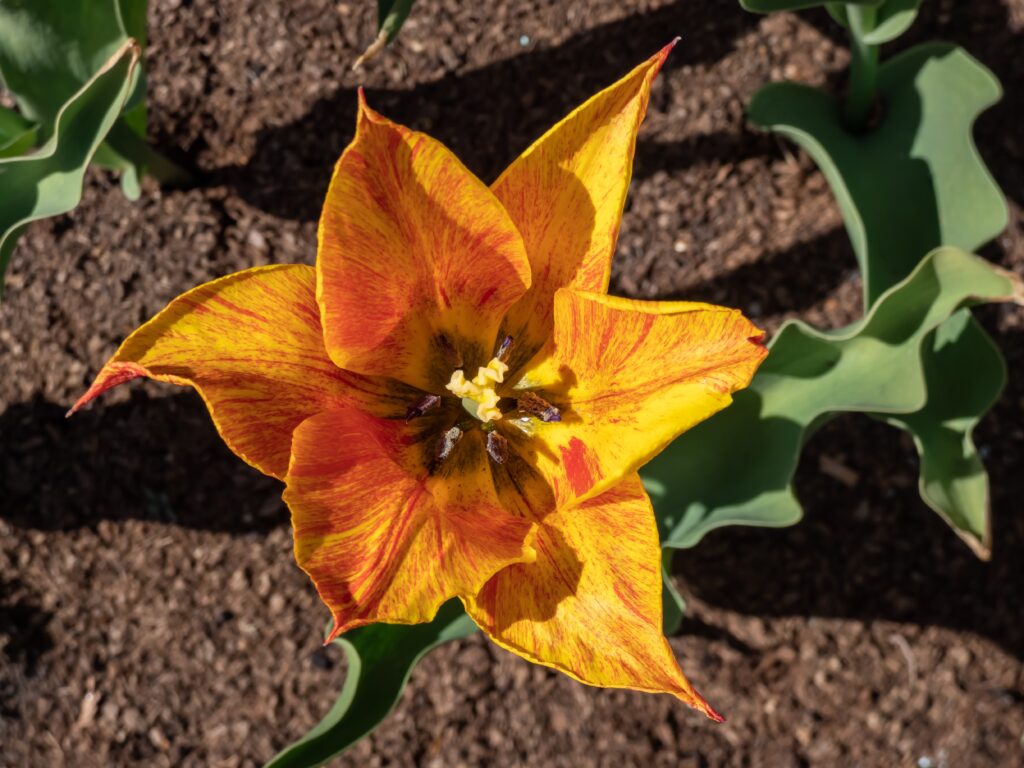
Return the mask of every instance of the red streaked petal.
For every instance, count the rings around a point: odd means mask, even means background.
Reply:
[[[612,489],[573,508],[564,507],[542,518],[536,541],[537,559],[533,563],[510,566],[493,577],[474,599],[465,601],[470,615],[496,643],[534,663],[552,667],[588,685],[669,693],[717,720],[721,719],[694,689],[683,674],[662,631],[660,549],[653,511],[638,477],[634,474]]]
[[[665,447],[675,437],[730,404],[732,392],[747,386],[767,352],[761,343],[763,333],[735,309],[685,302],[646,302],[563,289],[555,297],[555,326],[553,340],[529,367],[518,386],[539,388],[562,409],[562,422],[537,424],[534,439],[546,447],[537,451],[537,467],[551,482],[560,505],[593,496],[618,483]]]
[[[534,274],[531,289],[511,310],[505,330],[516,339],[512,362],[514,368],[528,360],[551,334],[553,293],[563,287],[602,292],[606,290],[623,207],[631,175],[637,133],[645,114],[652,83],[674,42],[611,86],[599,92],[548,131],[507,168],[491,188],[502,201],[522,235]]]
[[[361,95],[356,136],[337,164],[325,202],[319,228],[318,293],[329,354],[339,366],[362,373],[392,377],[432,392],[442,389],[453,369],[436,335],[445,333],[471,371],[491,358],[502,317],[530,285],[530,269],[519,232],[498,200],[446,147],[429,137],[389,121],[367,107]]]
[[[442,603],[456,595],[475,594],[491,576],[508,565],[533,559],[531,522],[507,513],[496,502],[481,446],[470,443],[446,460],[457,474],[428,478],[426,468],[433,450],[434,429],[421,430],[402,421],[378,419],[351,407],[322,412],[302,423],[296,431],[284,498],[291,510],[297,563],[308,573],[335,620],[334,635],[364,624],[378,622],[411,624],[430,621]]]
[[[129,336],[100,372],[91,387],[72,407],[70,414],[112,387],[141,376],[196,388],[202,396],[223,439],[239,457],[266,474],[282,479],[287,469],[293,429],[311,414],[349,399],[360,402],[380,413],[400,412],[416,394],[396,383],[370,379],[340,370],[329,359],[324,348],[315,291],[314,268],[302,265],[276,265],[247,270],[206,283],[180,296]]]

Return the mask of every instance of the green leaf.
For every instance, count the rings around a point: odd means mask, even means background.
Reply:
[[[674,550],[670,548],[664,548],[662,558],[662,576],[663,584],[662,597],[663,619],[663,632],[667,635],[675,634],[680,628],[686,612],[686,602],[673,583],[671,577],[672,558]]]
[[[58,111],[65,101],[81,88],[114,52],[131,38],[144,50],[146,39],[146,0],[1,0],[0,5],[0,76],[14,96],[23,115],[39,124],[40,140],[49,138]],[[165,158],[145,143],[147,120],[145,71],[140,67],[127,103],[110,140],[97,150],[93,161],[98,165],[121,173],[122,187],[129,198],[138,197],[139,177],[148,172],[164,184],[181,185],[192,183],[192,176]],[[132,133],[137,140],[126,137]]]
[[[411,12],[414,0],[378,0],[378,30],[385,35],[388,43],[393,41]]]
[[[35,145],[38,135],[38,126],[24,118],[18,113],[5,107],[0,106],[0,158],[22,155]]]
[[[58,113],[66,102],[122,47],[129,37],[124,29],[117,0],[4,0],[0,5],[0,73],[8,90],[13,94],[23,115],[41,124],[43,140],[50,136]]]
[[[928,255],[908,278],[882,295],[864,319],[844,329],[824,333],[796,320],[785,324],[771,344],[769,355],[749,388],[735,394],[733,405],[680,437],[641,471],[652,493],[664,547],[693,547],[710,529],[733,524],[776,526],[795,524],[802,513],[790,487],[801,447],[827,415],[845,411],[907,413],[919,411],[928,398],[921,352],[933,331],[964,304],[974,301],[1022,300],[1021,286],[1004,271],[977,257],[955,248],[941,248]]]
[[[874,28],[863,37],[863,42],[872,45],[879,45],[892,41],[906,32],[916,19],[921,0],[887,0],[878,10]],[[845,28],[849,28],[849,21],[845,3],[838,2],[827,2],[826,8],[832,17]]]
[[[928,341],[927,353],[924,357],[925,377],[928,383],[928,402],[924,408],[912,414],[885,418],[889,423],[912,432],[921,460],[919,487],[923,500],[946,520],[960,537],[983,559],[990,557],[991,537],[989,518],[989,486],[988,477],[973,441],[972,433],[980,418],[997,400],[1005,383],[1006,368],[998,348],[967,310],[962,310],[940,326]]]
[[[839,104],[823,92],[790,83],[768,85],[755,96],[748,112],[753,123],[790,137],[813,157],[834,190],[865,281],[865,300],[867,305],[911,270],[923,254],[943,243],[972,251],[994,238],[1008,223],[1005,200],[973,144],[972,127],[979,114],[1000,99],[1001,89],[995,76],[963,50],[947,44],[928,44],[911,49],[881,67],[878,84],[884,108],[882,123],[862,136],[844,130]],[[962,357],[979,361],[978,367],[959,367],[932,360],[939,342],[928,343],[923,351],[928,403],[914,416],[886,416],[886,422],[912,432],[921,457],[921,490],[923,499],[943,516],[976,552],[984,556],[988,548],[988,482],[970,433],[1001,390],[1005,377],[1002,361],[982,328],[965,320],[939,339],[957,330]],[[946,417],[946,390],[971,391],[970,412],[951,422]],[[957,479],[945,489],[941,476]]]
[[[428,624],[408,625],[374,624],[354,630],[334,641],[344,649],[348,663],[345,681],[338,699],[323,720],[301,739],[288,747],[267,763],[266,768],[309,768],[322,765],[370,732],[395,706],[414,666],[428,651],[445,642],[466,637],[476,631],[476,626],[464,612],[459,600],[452,600],[442,606],[434,620]]]
[[[831,5],[827,0],[740,0],[740,4],[745,10],[756,13],[769,13],[787,11],[793,11],[822,6]],[[851,4],[880,6],[885,0],[846,0]]]
[[[843,128],[841,105],[825,92],[792,83],[770,84],[754,95],[747,114],[756,126],[785,135],[804,148],[820,167],[836,195],[864,280],[866,301],[869,306],[879,294],[909,274],[924,254],[941,243],[973,252],[1006,226],[1008,214],[1003,195],[975,149],[970,130],[979,114],[1000,99],[1001,91],[997,78],[962,49],[943,44],[926,44],[912,49],[882,65],[877,83],[885,106],[884,120],[876,130],[858,136]]]
[[[33,155],[0,159],[0,277],[4,271],[19,234],[29,222],[69,211],[78,204],[85,171],[94,153],[122,109],[131,90],[136,72],[139,53],[137,46],[129,42],[123,45],[97,73],[58,111],[50,139]]]

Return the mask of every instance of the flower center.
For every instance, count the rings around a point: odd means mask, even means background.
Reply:
[[[462,398],[463,407],[473,416],[485,423],[501,419],[502,413],[497,407],[500,397],[495,390],[495,385],[502,383],[509,366],[496,356],[484,367],[479,368],[476,376],[471,380],[467,380],[462,369],[455,370],[445,388],[456,396]]]

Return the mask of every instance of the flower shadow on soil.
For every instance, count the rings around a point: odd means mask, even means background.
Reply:
[[[684,37],[665,63],[666,70],[718,60],[734,49],[736,39],[756,26],[758,18],[742,12],[723,14],[710,3],[681,2],[594,28],[553,49],[538,49],[468,72],[456,72],[410,91],[368,89],[368,104],[391,119],[428,132],[453,150],[478,177],[491,181],[529,144],[576,106],[648,58],[678,34]],[[294,122],[262,131],[252,158],[246,165],[220,168],[211,173],[211,182],[230,186],[253,205],[280,217],[310,221],[318,217],[328,182],[327,173],[354,134],[357,98],[355,89],[341,89],[328,98],[318,101],[306,115]],[[771,152],[775,146],[773,138],[745,133],[704,135],[676,144],[640,142],[635,171],[638,176],[682,167],[717,156],[730,157]],[[445,105],[456,104],[458,119],[449,119]]]

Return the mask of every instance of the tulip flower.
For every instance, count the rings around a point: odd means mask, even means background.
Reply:
[[[319,222],[317,266],[281,265],[250,269],[200,286],[179,297],[125,341],[74,409],[115,385],[141,376],[196,388],[226,443],[242,460],[285,483],[284,499],[291,510],[296,558],[333,614],[334,635],[371,622],[414,623],[429,621],[443,602],[457,596],[483,631],[501,647],[588,684],[668,693],[717,718],[683,675],[661,629],[660,549],[655,517],[636,470],[679,434],[729,404],[732,392],[747,385],[764,355],[763,334],[737,311],[699,303],[636,301],[607,295],[611,262],[629,181],[636,138],[653,81],[671,46],[589,100],[533,144],[488,188],[439,142],[374,113],[360,91],[356,136],[336,165]]]

